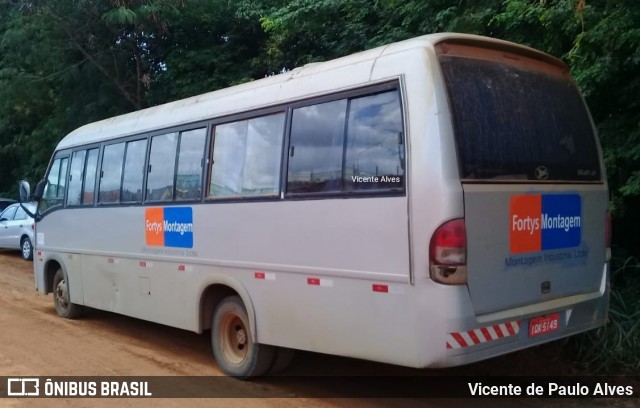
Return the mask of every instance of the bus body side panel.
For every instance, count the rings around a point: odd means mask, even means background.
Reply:
[[[42,220],[42,231],[48,231],[43,251],[76,252],[82,257],[80,268],[84,283],[84,305],[195,331],[201,330],[199,297],[208,284],[231,282],[247,291],[255,318],[258,342],[414,366],[425,344],[415,334],[418,310],[413,303],[416,291],[410,284],[408,196],[370,196],[349,198],[324,198],[175,205],[117,206],[75,209],[67,215],[64,210],[55,211]],[[170,246],[160,245],[148,239],[147,222],[156,208],[178,208],[191,213],[193,218],[192,244]],[[375,82],[399,77],[407,53],[398,53],[377,64],[372,78]],[[423,53],[413,50],[410,79],[426,85]],[[417,92],[407,96],[416,107],[407,115],[424,116],[426,92]]]
[[[55,269],[50,277],[47,276],[46,271],[47,266],[55,263],[59,264],[66,277],[69,287],[73,286],[73,291],[71,291],[71,302],[78,304],[84,304],[84,289],[81,262],[82,264],[82,256],[72,250],[58,251],[49,251],[45,238],[46,234],[40,233],[36,235],[37,251],[34,252],[34,274],[36,289],[43,294],[47,294],[51,292],[49,289],[53,284],[53,280],[55,273]],[[66,231],[57,229],[48,234],[50,236],[65,236]]]
[[[199,320],[196,314],[202,282],[208,282],[208,277],[220,273],[238,280],[244,285],[242,271],[248,270],[247,279],[255,280],[254,273],[264,271],[288,272],[305,278],[341,277],[402,283],[409,282],[407,214],[406,197],[384,197],[386,198],[335,199],[277,202],[218,203],[171,207],[189,210],[193,213],[193,247],[187,248],[147,245],[145,230],[146,210],[161,207],[138,207],[62,210],[42,220],[42,231],[46,231],[45,244],[38,249],[44,252],[80,253],[82,266],[77,268],[83,277],[84,301],[78,303],[191,330],[198,330]],[[299,288],[283,286],[281,299],[289,309],[285,293]],[[73,282],[78,279],[72,274],[69,279]],[[265,331],[266,340],[270,338],[269,331]],[[256,309],[269,308],[259,304]],[[87,230],[100,232],[87,234]]]
[[[34,250],[33,266],[35,286],[36,290],[41,294],[45,295],[49,293],[47,289],[46,282],[46,277],[44,271],[44,260],[41,255],[41,251]]]
[[[442,357],[446,350],[438,344],[444,344],[444,319],[434,314],[430,305],[438,302],[457,301],[455,297],[447,299],[448,292],[429,284],[424,269],[414,269],[414,277],[420,284],[410,285],[408,273],[411,267],[409,239],[414,233],[408,216],[409,212],[435,229],[441,221],[440,213],[449,212],[453,218],[462,212],[460,186],[453,186],[450,193],[434,195],[432,191],[444,191],[439,175],[448,164],[441,163],[438,129],[440,125],[435,105],[434,90],[428,74],[429,62],[425,49],[416,49],[387,53],[376,61],[371,80],[377,81],[398,76],[400,66],[404,80],[412,86],[403,89],[405,128],[408,149],[407,198],[366,198],[342,200],[306,200],[274,204],[285,209],[288,216],[282,219],[277,235],[285,242],[291,239],[293,264],[316,264],[316,247],[336,251],[341,245],[331,237],[340,237],[357,227],[359,236],[342,256],[324,253],[324,263],[333,263],[344,271],[325,275],[313,268],[306,268],[303,274],[280,273],[269,270],[247,284],[254,303],[259,339],[269,344],[422,368]],[[334,225],[329,217],[336,208],[351,218]],[[311,236],[316,238],[324,236],[326,241],[317,247],[305,241]],[[422,259],[429,238],[424,234],[418,241],[426,245],[416,252]],[[421,204],[415,209],[409,209],[417,201],[413,195],[416,190]],[[349,271],[355,268],[367,270],[358,277]],[[296,231],[288,224],[305,226]],[[424,260],[412,260],[421,266]],[[381,273],[378,278],[370,272]],[[456,178],[455,167],[451,179]]]
[[[258,342],[312,351],[391,361],[402,357],[397,348],[385,352],[391,338],[408,329],[404,324],[411,314],[398,316],[399,305],[408,300],[400,293],[389,297],[389,288],[403,292],[409,281],[407,203],[404,197],[307,200],[268,203],[216,204],[194,207],[196,217],[206,221],[199,233],[194,234],[194,240],[208,244],[200,246],[197,254],[224,265],[223,274],[239,279],[249,294],[253,306]],[[387,293],[374,292],[374,285],[387,287]],[[407,335],[400,344],[413,343],[416,338]],[[397,302],[392,307],[384,309],[384,300]],[[408,350],[415,350],[415,344]]]
[[[389,76],[401,66],[404,73],[405,110],[408,145],[408,192],[410,220],[412,266],[416,286],[429,282],[428,250],[430,239],[434,231],[444,222],[464,216],[463,193],[458,172],[455,146],[445,95],[434,50],[431,45],[426,44],[422,47],[406,52],[391,53],[379,58],[373,72],[373,78]]]
[[[88,208],[75,210],[67,216],[61,212],[43,220],[43,230],[48,231],[46,250],[65,252],[73,250],[82,254],[82,266],[79,271],[84,278],[84,305],[195,331],[199,330],[199,296],[209,284],[230,281],[247,291],[255,317],[258,342],[413,366],[425,365],[424,351],[432,341],[415,335],[425,324],[433,329],[436,321],[423,312],[430,298],[422,290],[410,286],[408,198],[402,197],[331,198],[239,203],[210,203],[188,206],[170,206],[191,211],[193,218],[192,247],[169,247],[152,244],[147,236],[148,211],[165,206]],[[408,74],[409,80],[422,85],[426,91],[407,94],[407,114],[424,121],[430,95],[423,67],[425,55],[415,51]],[[377,80],[398,76],[397,67],[407,63],[406,53],[398,53],[379,61],[374,72]],[[424,131],[421,124],[414,130],[421,139]],[[419,171],[429,161],[418,157]],[[441,337],[438,330],[429,330],[427,335]],[[436,123],[431,121],[429,132],[435,132]],[[433,206],[440,205],[437,197],[432,197]]]

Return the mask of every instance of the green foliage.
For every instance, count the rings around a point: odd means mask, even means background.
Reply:
[[[364,0],[294,0],[287,3],[260,19],[262,27],[268,36],[266,55],[266,63],[271,71],[276,72],[286,69],[290,69],[309,63],[339,57],[375,45],[369,41],[381,20],[381,13],[371,2]]]
[[[598,130],[606,163],[611,197],[611,210],[615,220],[614,239],[621,247],[636,248],[634,255],[640,255],[635,244],[635,233],[630,226],[640,224],[640,214],[634,210],[640,203],[640,99],[640,48],[640,3],[633,1],[587,0],[583,8],[577,9],[578,1],[553,1],[532,3],[524,0],[512,0],[504,3],[504,7],[497,12],[489,25],[503,38],[532,46],[562,58],[567,62],[586,99]]]
[[[102,16],[102,19],[111,24],[116,25],[133,25],[136,21],[137,17],[135,12],[123,6],[116,9],[109,11]]]
[[[640,196],[640,103],[637,97],[640,93],[640,25],[640,8],[629,2],[619,1],[617,2],[602,2],[601,7],[595,2],[583,9],[585,30],[576,36],[575,45],[568,56],[573,72],[585,95],[599,129],[604,151],[612,194],[612,210],[617,217],[625,216],[630,210],[629,204]]]
[[[225,87],[230,85],[265,76],[268,72],[256,65],[255,60],[264,44],[265,34],[261,29],[257,19],[251,19],[231,6],[229,2],[220,0],[191,0],[188,7],[183,8],[175,15],[175,19],[163,34],[157,39],[158,51],[162,56],[163,68],[157,71],[152,79],[152,86],[146,96],[151,105],[190,96]]]

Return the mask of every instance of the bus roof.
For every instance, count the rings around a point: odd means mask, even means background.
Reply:
[[[312,63],[281,74],[214,91],[110,118],[85,125],[73,131],[63,138],[58,145],[57,150],[61,150],[122,137],[156,131],[168,128],[253,110],[349,88],[364,85],[372,81],[373,69],[378,58],[383,56],[418,48],[433,48],[435,44],[446,41],[466,44],[480,43],[490,47],[516,49],[557,65],[563,63],[552,57],[536,50],[500,40],[472,35],[452,33],[440,33],[427,35],[382,46],[325,62]],[[341,69],[339,75],[335,75],[337,69]],[[400,73],[403,67],[397,67]]]

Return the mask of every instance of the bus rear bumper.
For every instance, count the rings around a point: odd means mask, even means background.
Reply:
[[[609,291],[598,298],[575,304],[568,307],[553,309],[548,309],[541,313],[526,315],[521,318],[511,319],[505,321],[481,322],[477,320],[474,327],[469,328],[447,334],[444,346],[446,350],[444,359],[429,366],[436,367],[443,367],[463,365],[542,344],[600,327],[607,323]],[[540,322],[547,322],[544,329],[540,330]]]

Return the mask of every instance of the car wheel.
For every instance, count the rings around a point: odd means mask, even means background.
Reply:
[[[253,342],[250,330],[249,318],[242,300],[237,296],[231,296],[222,300],[216,308],[213,317],[211,335],[213,353],[219,368],[226,374],[244,379],[262,375],[270,368],[274,357],[274,347]]]
[[[23,259],[28,260],[32,260],[33,258],[33,247],[31,241],[28,237],[23,237],[21,241],[21,250]]]
[[[81,316],[84,310],[83,306],[71,303],[68,283],[61,268],[59,268],[54,276],[53,285],[53,298],[57,314],[64,318],[73,319]]]

